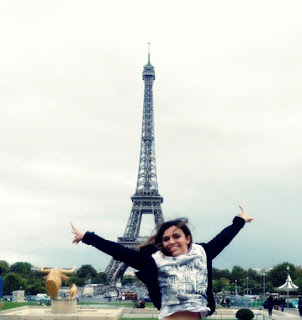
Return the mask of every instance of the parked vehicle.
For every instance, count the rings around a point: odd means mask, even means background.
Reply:
[[[137,293],[134,291],[130,291],[122,290],[119,294],[119,299],[124,300],[137,300]]]
[[[46,301],[46,302],[49,301],[50,301],[50,297],[45,293],[38,293],[36,296],[36,301],[40,303],[40,302],[42,303]]]

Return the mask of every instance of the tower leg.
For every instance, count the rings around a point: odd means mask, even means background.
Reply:
[[[142,214],[152,214],[154,218],[154,222],[156,227],[163,223],[164,221],[161,205],[163,201],[162,197],[158,196],[143,196],[145,197],[132,196],[132,202],[133,202],[131,211],[127,226],[123,237],[119,237],[117,242],[130,248],[137,249],[138,245],[147,240],[147,237],[140,237],[139,235],[142,218]],[[121,262],[117,261],[112,258],[110,262],[105,271],[108,280],[111,284],[115,284],[118,279],[122,277],[128,266]]]

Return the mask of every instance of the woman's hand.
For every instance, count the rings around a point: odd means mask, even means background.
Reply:
[[[77,244],[78,242],[79,244],[80,240],[81,242],[84,236],[84,233],[75,228],[75,227],[71,221],[70,223],[72,228],[72,232],[75,236],[72,242]]]
[[[249,222],[253,221],[253,218],[248,217],[248,216],[244,209],[240,206],[239,207],[241,211],[238,216],[244,219],[246,221],[244,222]]]

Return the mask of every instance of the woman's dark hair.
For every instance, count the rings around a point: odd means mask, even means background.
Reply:
[[[189,219],[185,218],[177,218],[179,219],[172,220],[165,222],[158,226],[157,226],[155,235],[151,236],[147,241],[140,246],[141,247],[145,246],[149,244],[153,244],[158,250],[163,251],[162,244],[162,240],[164,232],[169,228],[173,226],[175,226],[179,228],[184,232],[185,236],[186,237],[190,236],[190,241],[188,245],[188,249],[189,248],[193,240],[192,239],[192,235],[190,230],[187,225]],[[162,253],[166,254],[168,253],[164,252]]]

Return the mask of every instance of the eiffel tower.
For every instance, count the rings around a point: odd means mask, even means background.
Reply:
[[[127,247],[135,248],[147,238],[139,235],[141,224],[143,214],[149,214],[153,215],[155,225],[157,226],[164,222],[161,206],[163,202],[163,197],[159,194],[158,189],[156,165],[155,152],[154,127],[153,96],[153,82],[155,79],[155,73],[154,68],[150,62],[150,45],[149,43],[148,62],[144,67],[142,75],[144,83],[144,100],[142,126],[141,144],[139,166],[138,176],[136,190],[135,194],[131,197],[132,203],[132,207],[130,215],[123,237],[119,237],[117,242]],[[111,284],[116,284],[122,277],[128,266],[123,263],[112,258],[105,271],[107,278]]]

